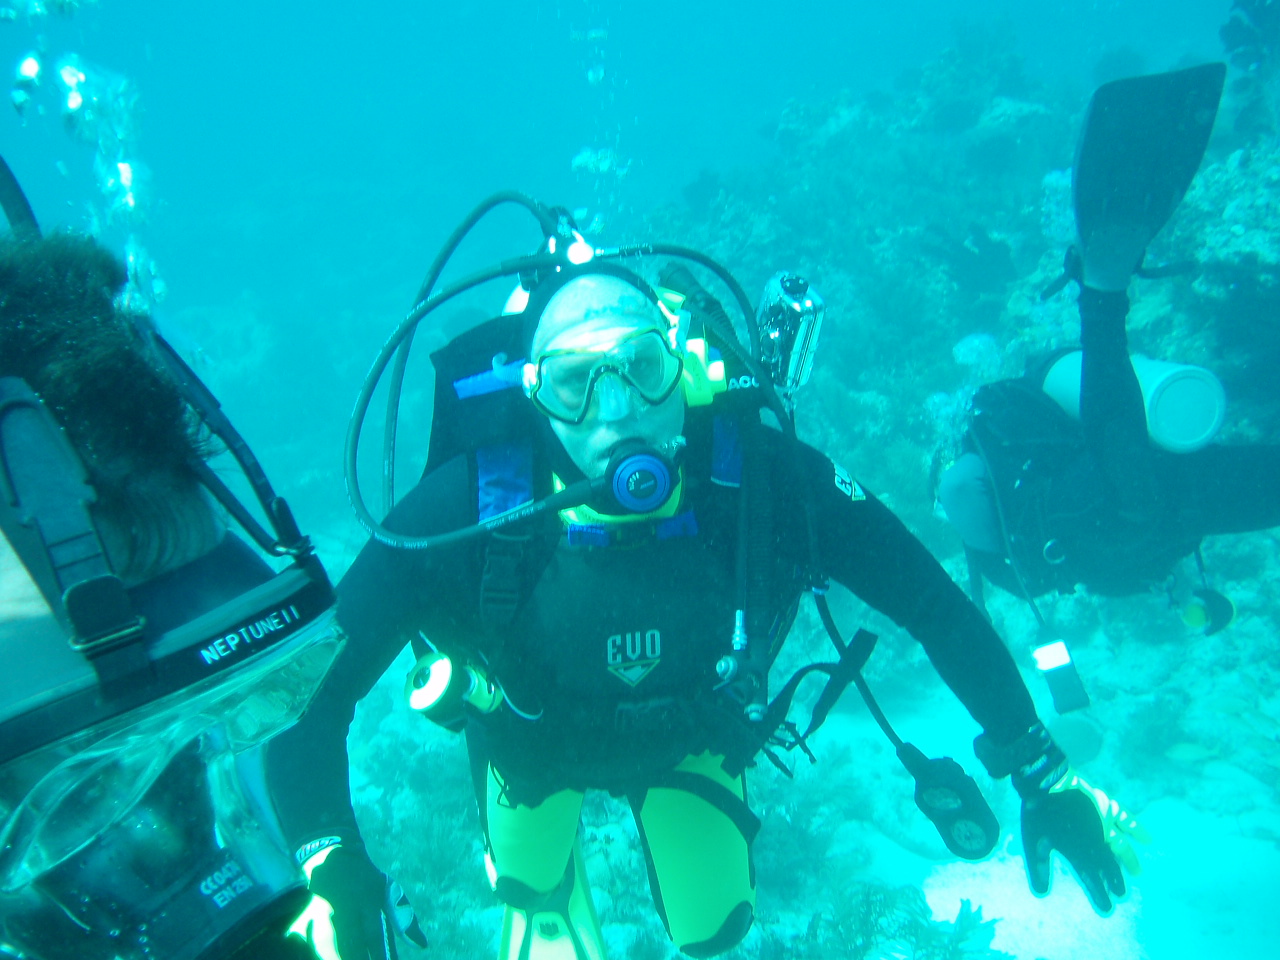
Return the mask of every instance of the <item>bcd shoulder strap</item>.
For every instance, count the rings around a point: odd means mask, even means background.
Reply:
[[[69,636],[71,647],[88,659],[108,694],[123,680],[150,669],[141,619],[136,616],[123,583],[114,575],[88,507],[97,499],[85,468],[56,421],[28,385],[20,378],[0,378],[0,527]]]

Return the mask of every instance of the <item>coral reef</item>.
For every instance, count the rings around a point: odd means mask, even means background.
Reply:
[[[776,127],[777,160],[765,168],[699,179],[697,207],[664,209],[652,215],[645,231],[652,236],[670,236],[703,248],[727,263],[750,290],[782,266],[806,274],[827,299],[829,318],[812,389],[801,400],[801,431],[857,471],[874,491],[894,491],[894,505],[919,527],[928,523],[924,492],[921,466],[938,432],[925,404],[930,394],[960,390],[968,377],[952,358],[952,347],[969,336],[985,336],[1009,345],[1009,331],[1033,311],[1037,268],[1047,249],[1041,223],[1045,174],[1070,162],[1072,110],[1026,79],[1005,35],[974,27],[961,32],[954,47],[888,93],[858,97],[843,92],[822,103],[789,103]],[[982,374],[1014,371],[1021,354],[1008,345],[1005,358],[985,357]],[[704,196],[713,181],[720,189],[710,202]]]
[[[864,883],[837,890],[828,913],[815,913],[802,937],[785,944],[766,938],[759,955],[819,960],[833,956],[857,960],[861,958],[890,956],[913,960],[973,960],[1006,958],[1007,954],[990,949],[995,921],[983,921],[981,908],[975,910],[964,900],[954,923],[941,923],[932,920],[923,894],[914,887],[890,888]]]
[[[1276,133],[1275,84],[1277,73],[1277,55],[1280,51],[1280,5],[1271,0],[1235,0],[1227,20],[1220,29],[1220,36],[1225,50],[1239,74],[1232,85],[1232,130],[1245,140]]]

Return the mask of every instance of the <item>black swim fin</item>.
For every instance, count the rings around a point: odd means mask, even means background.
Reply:
[[[1079,238],[1088,259],[1092,243],[1108,244],[1108,234],[1127,233],[1137,241],[1120,247],[1142,250],[1159,233],[1183,198],[1201,162],[1215,120],[1224,84],[1226,64],[1213,63],[1173,72],[1117,80],[1097,88],[1090,103],[1073,170],[1073,197]],[[1141,253],[1137,263],[1116,265],[1134,272],[1141,266]]]

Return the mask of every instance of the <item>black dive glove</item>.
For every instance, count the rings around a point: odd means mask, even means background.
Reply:
[[[397,960],[396,932],[387,878],[370,860],[362,844],[329,837],[305,846],[299,854],[308,877],[312,898],[305,911],[292,926],[290,932],[305,939],[320,960]]]
[[[1009,777],[1023,801],[1021,820],[1024,857],[1031,889],[1038,896],[1046,896],[1051,888],[1051,854],[1055,849],[1066,859],[1097,913],[1108,915],[1113,908],[1113,900],[1126,894],[1124,870],[1136,875],[1140,869],[1136,855],[1128,841],[1150,842],[1145,830],[1113,800],[1078,776],[1040,722],[1008,746],[998,746],[985,733],[975,740],[975,753],[993,777]]]

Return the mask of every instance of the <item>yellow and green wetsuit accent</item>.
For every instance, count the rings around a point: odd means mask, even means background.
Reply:
[[[630,797],[643,845],[654,899],[668,933],[684,954],[694,957],[711,957],[737,944],[748,931],[754,914],[755,894],[749,835],[755,827],[746,809],[744,777],[732,778],[722,770],[720,756],[706,753],[686,758],[659,783]],[[604,960],[606,953],[588,886],[578,835],[582,792],[562,789],[533,807],[506,802],[502,776],[489,766],[485,802],[489,866],[496,893],[507,903],[499,960]]]

